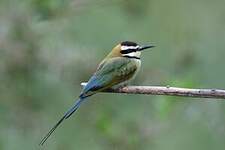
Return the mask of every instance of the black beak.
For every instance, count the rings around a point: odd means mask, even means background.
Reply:
[[[156,47],[152,45],[147,45],[149,46],[142,46],[137,50],[140,51],[151,48]]]

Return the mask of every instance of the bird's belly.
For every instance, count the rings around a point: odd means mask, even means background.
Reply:
[[[135,65],[136,63],[137,68],[134,74],[128,81],[133,80],[136,76],[137,74],[140,70],[141,64],[141,60],[139,59],[135,59],[132,61],[135,61]]]

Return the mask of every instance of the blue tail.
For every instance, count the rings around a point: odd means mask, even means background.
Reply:
[[[80,97],[75,103],[73,107],[67,111],[64,115],[51,129],[45,136],[41,141],[39,145],[43,145],[46,141],[51,135],[55,130],[63,121],[71,116],[79,107],[82,102],[86,97]]]
[[[65,119],[68,119],[79,107],[81,103],[84,99],[85,98],[79,98],[76,102],[74,106],[69,110],[68,110],[64,116],[65,116]]]

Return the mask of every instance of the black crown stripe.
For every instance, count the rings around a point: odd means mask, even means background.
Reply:
[[[129,41],[125,41],[120,44],[123,46],[137,46],[138,44],[134,42]]]

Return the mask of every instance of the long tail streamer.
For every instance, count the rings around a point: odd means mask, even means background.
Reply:
[[[76,102],[72,108],[67,111],[64,115],[51,129],[44,137],[39,144],[40,145],[44,145],[44,144],[51,135],[55,130],[64,120],[69,118],[79,107],[81,103],[81,102],[85,99],[80,97]]]

